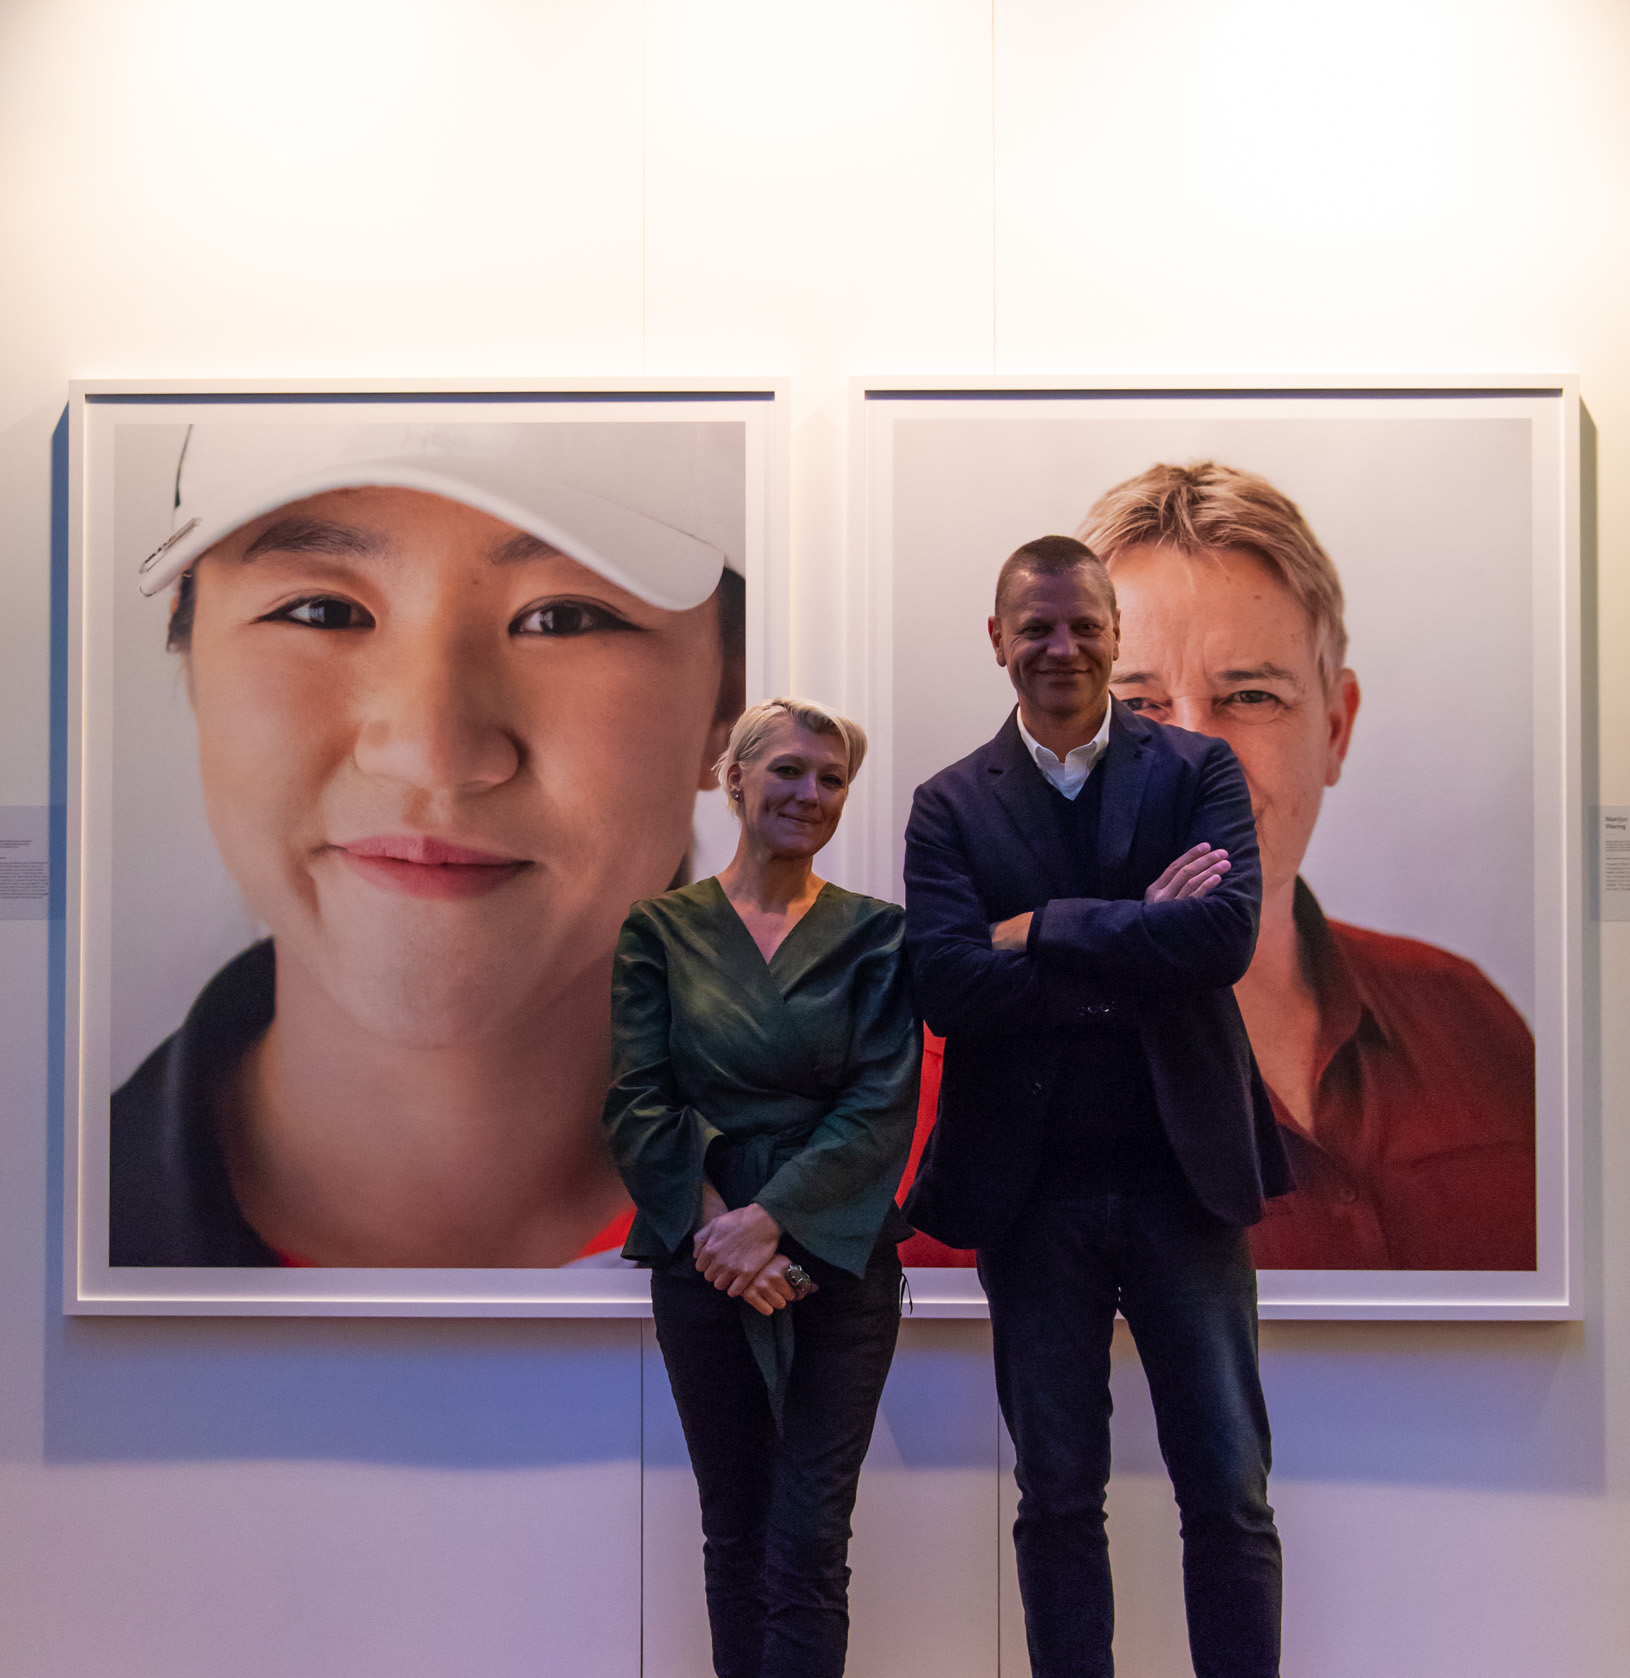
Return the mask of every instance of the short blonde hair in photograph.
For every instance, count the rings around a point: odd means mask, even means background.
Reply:
[[[775,697],[748,707],[735,722],[725,750],[713,767],[722,786],[730,766],[750,763],[763,753],[769,731],[780,718],[788,718],[813,734],[837,738],[843,743],[847,758],[847,780],[852,783],[866,755],[867,736],[859,724],[815,701]],[[731,807],[740,815],[738,800],[731,798]]]
[[[1207,461],[1181,466],[1161,463],[1107,491],[1091,508],[1076,535],[1112,570],[1118,554],[1134,546],[1165,546],[1189,557],[1213,549],[1242,549],[1262,561],[1300,604],[1313,629],[1318,668],[1328,692],[1346,659],[1347,637],[1344,622],[1344,598],[1338,572],[1294,502],[1259,474]]]

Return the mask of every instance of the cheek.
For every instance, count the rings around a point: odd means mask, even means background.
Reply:
[[[194,651],[191,684],[199,744],[201,776],[212,826],[229,852],[269,853],[306,815],[315,816],[317,799],[336,761],[344,761],[341,696],[330,683],[281,660],[239,655],[239,650],[215,645],[206,638]]]
[[[561,796],[581,805],[583,790],[597,787],[602,795],[615,789],[619,802],[640,805],[683,803],[687,816],[717,699],[720,671],[717,653],[701,647],[692,658],[667,647],[584,649],[583,656],[560,659],[554,668],[540,669],[524,681],[525,745],[540,778]]]
[[[1301,715],[1274,724],[1236,727],[1217,730],[1233,746],[1251,786],[1254,805],[1274,820],[1294,826],[1310,825],[1318,810],[1323,784],[1323,757],[1318,732],[1309,729]]]

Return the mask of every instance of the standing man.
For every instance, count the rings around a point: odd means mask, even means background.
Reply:
[[[1109,1678],[1114,1618],[1103,1503],[1110,1469],[1110,1342],[1117,1309],[1129,1320],[1150,1384],[1160,1439],[1182,1514],[1186,1609],[1198,1678],[1273,1678],[1278,1671],[1281,1548],[1265,1493],[1271,1446],[1257,1363],[1255,1279],[1244,1232],[1291,1177],[1231,988],[1251,963],[1261,899],[1257,847],[1247,783],[1227,743],[1148,722],[1109,700],[1120,629],[1113,587],[1103,567],[1081,542],[1050,535],[1019,548],[1001,568],[988,634],[1019,700],[995,739],[918,788],[906,836],[907,948],[920,1007],[946,1043],[939,1116],[905,1211],[915,1225],[953,1247],[974,1248],[991,1309],[999,1400],[1016,1448],[1020,1501],[1014,1540],[1034,1678]]]

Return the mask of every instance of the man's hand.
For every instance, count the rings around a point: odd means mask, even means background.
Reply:
[[[785,1254],[778,1253],[770,1261],[748,1284],[741,1296],[753,1309],[767,1316],[795,1301],[801,1296],[786,1279],[786,1273],[791,1261]],[[811,1282],[805,1290],[805,1295],[818,1291],[818,1284]]]
[[[1213,889],[1229,869],[1228,852],[1202,842],[1179,856],[1145,892],[1145,901],[1150,903],[1188,900],[1203,897]]]
[[[739,1297],[775,1256],[781,1230],[777,1222],[755,1202],[713,1218],[698,1230],[692,1245],[697,1269],[717,1288],[728,1292],[731,1297]]]
[[[701,1210],[698,1229],[707,1225],[726,1212],[728,1208],[723,1198],[709,1180],[704,1178],[702,1188]]]
[[[1032,916],[1032,912],[1025,913],[991,925],[991,946],[994,951],[1021,953],[1026,952]]]

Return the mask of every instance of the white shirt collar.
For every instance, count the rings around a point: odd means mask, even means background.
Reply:
[[[1020,714],[1016,719],[1022,740],[1043,776],[1067,799],[1072,801],[1077,797],[1091,772],[1107,748],[1113,710],[1113,699],[1106,703],[1103,721],[1095,736],[1088,742],[1069,751],[1062,762],[1053,751],[1037,742],[1026,728]]]

